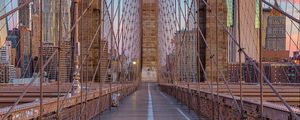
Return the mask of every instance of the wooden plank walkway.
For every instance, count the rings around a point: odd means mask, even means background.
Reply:
[[[148,120],[200,120],[194,112],[189,112],[187,108],[179,103],[177,103],[175,99],[165,94],[160,91],[158,86],[154,83],[144,83],[136,92],[124,99],[118,108],[112,108],[112,111],[108,110],[106,111],[100,116],[95,117],[94,120]]]

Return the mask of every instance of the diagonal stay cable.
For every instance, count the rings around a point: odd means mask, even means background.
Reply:
[[[0,20],[4,19],[8,16],[23,8],[24,7],[25,7],[31,2],[33,1],[31,0],[25,0],[27,1],[23,1],[25,2],[23,3],[17,7],[6,13],[0,16]]]
[[[86,62],[88,56],[91,51],[91,48],[92,46],[95,41],[95,39],[96,39],[101,27],[101,24],[99,24],[95,33],[93,36],[93,38],[90,44],[89,45],[88,49],[87,50],[87,54],[85,54],[83,59],[82,64]],[[64,103],[67,97],[67,96],[66,94],[62,100],[62,102],[58,112],[60,112],[62,109],[64,105]],[[78,69],[82,69],[82,65],[80,65]],[[69,88],[68,93],[70,93],[72,89],[70,89]],[[74,83],[70,84],[73,85],[73,84]]]

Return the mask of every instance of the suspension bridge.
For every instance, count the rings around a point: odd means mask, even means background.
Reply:
[[[300,48],[300,0],[295,0],[0,0],[0,120],[48,119],[77,120],[85,119],[102,120],[204,120],[208,119],[227,120],[241,119],[250,120],[264,119],[279,120],[300,120]]]

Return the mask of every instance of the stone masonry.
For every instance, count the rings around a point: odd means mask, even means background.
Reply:
[[[206,48],[206,66],[205,64],[207,76],[207,81],[216,81],[219,77],[220,81],[222,77],[220,73],[218,77],[217,78],[218,72],[218,71],[223,72],[226,76],[227,56],[227,44],[228,36],[224,29],[224,27],[218,22],[216,20],[216,13],[219,20],[225,25],[226,25],[226,14],[227,16],[226,1],[224,0],[209,0],[208,3],[210,7],[206,7],[206,17],[207,21],[206,26],[206,38],[209,48],[210,49]],[[212,56],[213,58],[214,59],[218,59],[214,62],[211,60]],[[217,25],[218,29],[216,29],[216,21]]]

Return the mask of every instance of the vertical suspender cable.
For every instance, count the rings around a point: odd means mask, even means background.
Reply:
[[[264,83],[263,76],[263,71],[262,56],[262,26],[263,28],[262,23],[262,0],[259,0],[259,64],[260,70],[259,74],[260,86],[260,114],[261,120],[263,120],[263,81]]]
[[[85,89],[84,104],[84,120],[87,120],[87,104],[88,90],[89,74],[89,67],[90,61],[88,60],[92,58],[90,57],[89,53],[85,53],[83,54],[87,56],[87,61],[81,64],[82,66],[85,65],[85,77],[83,81],[85,82],[85,87],[84,91]],[[84,34],[88,34],[92,31],[91,29],[87,29],[85,33],[83,33],[83,30],[86,30],[83,28],[81,28],[81,30],[83,34],[79,35],[83,37]],[[90,21],[92,19],[86,18],[86,24],[85,28],[86,26],[90,27],[91,24]],[[90,39],[90,35],[86,36],[87,40],[88,42]],[[82,1],[81,4],[82,7],[84,5]],[[91,1],[89,0],[88,0],[89,2]],[[82,39],[81,39],[82,41],[84,40]],[[91,12],[90,14],[92,14]],[[88,12],[89,14],[89,11]]]
[[[98,109],[98,113],[101,113],[101,109],[102,111],[101,106],[102,108],[101,104],[102,100],[101,102],[102,91],[102,87],[101,72],[101,64],[100,62],[98,73],[98,81],[99,79],[98,87],[99,91],[98,95],[99,93],[98,107],[97,105]],[[99,32],[98,45],[99,49],[98,50],[98,57],[100,58],[98,58],[101,62],[101,43],[102,39],[101,41],[102,37],[101,39],[102,35],[102,31]],[[99,15],[100,19],[99,17],[100,22],[99,20],[100,27],[102,27],[102,22],[103,24],[102,19],[102,0],[99,0]],[[101,28],[100,28],[101,30],[103,29]]]
[[[242,51],[240,50],[238,50],[239,60],[239,70],[238,74],[239,72],[240,92],[240,102],[241,114],[240,112],[241,116],[239,117],[243,118],[243,83],[242,85],[243,79],[243,66],[241,61],[242,59]],[[241,6],[241,1],[243,0],[237,0],[238,3],[237,8],[238,6],[237,10],[238,18],[237,20],[238,26],[237,30],[238,28],[238,43],[241,47],[242,44],[240,43],[242,42],[241,39],[241,19],[240,14],[241,8],[240,10]]]
[[[298,31],[297,39],[296,43],[297,41],[297,43],[296,47],[299,48],[300,46],[299,45],[300,35],[300,31]],[[300,10],[300,3],[298,3],[299,6],[298,6]],[[298,28],[300,28],[300,24],[298,24]],[[299,18],[298,19],[300,20],[300,13],[299,16],[298,14]],[[297,49],[298,51],[300,50],[298,49]],[[299,12],[300,12],[300,11],[299,10]]]
[[[43,116],[43,86],[44,74],[43,59],[43,9],[42,4],[43,6],[43,0],[40,0],[40,109],[39,114],[40,120],[44,119],[43,118],[42,114]]]
[[[114,0],[111,0],[111,16],[110,16],[112,20],[110,20],[110,24],[111,28],[112,29],[110,39],[111,43],[110,47],[111,45],[110,52],[111,53],[110,56],[111,54],[110,60],[112,65],[112,58],[113,54],[112,51],[114,47],[113,45],[114,39],[114,33],[113,31],[114,27],[113,23],[114,19]],[[111,112],[112,108],[111,110],[112,101],[111,95],[112,87],[112,80],[113,80],[112,78],[109,82],[109,107]],[[117,60],[119,60],[119,55],[118,57],[116,52],[115,57],[117,57]],[[119,78],[118,69],[117,71],[117,79]],[[108,6],[107,9],[108,11]]]
[[[74,58],[73,63],[75,67],[74,68],[73,73],[73,77],[72,81],[73,83],[77,82],[78,84],[79,80],[83,80],[81,78],[80,72],[81,68],[79,70],[79,61],[80,51],[79,47],[80,45],[78,39],[78,26],[76,23],[78,20],[78,6],[79,0],[73,0],[74,6],[74,24],[76,24],[74,27],[74,35],[73,33],[74,44],[73,42],[74,48],[73,47]],[[81,95],[82,93],[82,88],[80,93]],[[83,82],[80,82],[81,86],[82,85],[81,83]],[[79,113],[82,114],[82,111]]]
[[[185,65],[184,69],[185,73],[184,75],[186,80],[188,84],[187,83],[188,91],[188,97],[186,98],[188,102],[188,110],[190,113],[190,108],[191,104],[190,100],[191,95],[189,94],[191,94],[190,85],[190,78],[189,74],[190,70],[185,69],[187,68],[190,57],[190,55],[189,54],[185,55],[184,54],[185,53],[187,53],[187,51],[191,51],[190,48],[188,48],[187,47],[189,43],[188,43],[190,39],[188,35],[186,35],[187,33],[186,29],[187,30],[189,31],[189,17],[188,17],[190,12],[187,10],[189,2],[188,0],[183,1],[185,2],[184,7],[184,13],[186,18],[185,19],[185,29],[183,37],[183,41],[186,41],[184,42],[183,43],[183,52],[184,50],[183,54],[185,60],[185,64],[183,65]],[[188,50],[186,49],[190,49]]]
[[[215,0],[216,4],[215,12],[216,14],[215,21],[216,33],[215,31],[216,39],[216,59],[217,59],[216,64],[216,68],[217,72],[219,69],[219,48],[218,50],[219,46],[218,31],[218,21],[217,23],[218,15],[218,0]],[[219,102],[219,72],[218,72],[216,74],[216,81],[217,87],[216,85],[217,89],[216,87],[217,91],[216,89],[217,93],[217,100],[216,98],[217,102],[216,100],[215,105],[217,108],[217,118],[215,119],[220,119],[220,115]]]
[[[214,76],[213,67],[213,61],[214,53],[212,53],[210,57],[210,63],[211,61],[210,66],[211,66],[210,69],[210,80],[209,80],[211,87],[210,85],[211,89],[210,87],[212,100],[211,103],[212,101],[212,109],[211,113],[212,115],[212,119],[215,119],[215,104],[214,93],[214,89],[213,91],[214,86],[213,77],[214,79],[213,74]],[[212,11],[209,12],[212,14]],[[217,25],[217,21],[215,21],[216,23]],[[211,46],[213,49],[212,45]],[[217,4],[216,2],[215,4]],[[217,18],[217,15],[216,16]]]
[[[60,119],[59,115],[60,99],[59,100],[60,96],[60,72],[59,74],[60,70],[61,67],[60,64],[61,46],[61,41],[62,27],[61,22],[62,24],[62,0],[59,0],[59,16],[58,20],[59,18],[58,27],[59,28],[58,32],[59,36],[58,34],[58,50],[57,57],[58,55],[57,64],[58,71],[57,74],[58,72],[56,79],[57,77],[57,93],[58,91],[57,100],[57,118],[58,120]]]
[[[80,103],[81,101],[80,106],[80,119],[82,119],[83,109],[84,107],[83,98],[84,100],[83,96],[83,84],[84,86],[83,82],[84,83],[83,79],[84,81],[83,76],[84,78],[83,73],[84,75],[83,70],[83,55],[81,55],[80,58],[80,66],[81,64],[80,71],[81,74],[80,79],[80,86],[82,86],[80,89],[81,89],[80,96]],[[84,26],[83,24],[84,16],[80,22],[80,34],[81,34],[80,38],[82,41],[83,37],[83,26]],[[81,0],[80,13],[82,14],[84,7],[83,3]],[[83,54],[82,52],[83,50],[82,49],[79,51],[77,51],[81,53],[79,54]],[[76,21],[75,15],[74,17],[75,18],[74,21]]]

